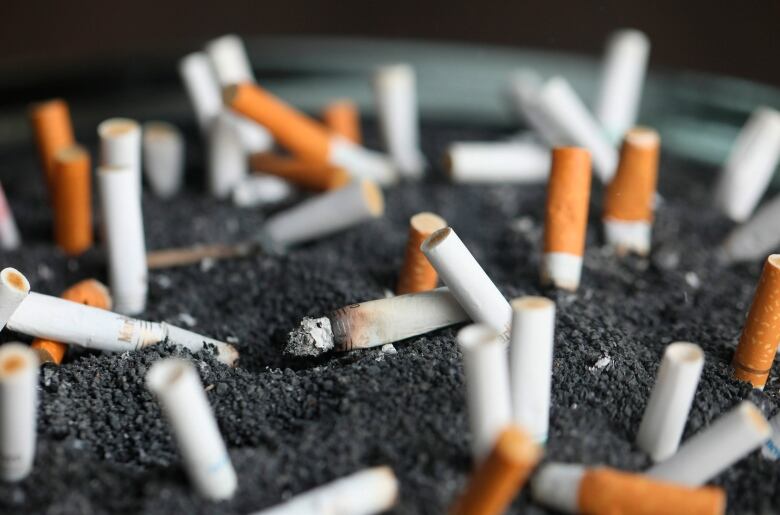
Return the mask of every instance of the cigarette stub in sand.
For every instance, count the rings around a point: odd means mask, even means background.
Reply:
[[[191,103],[202,134],[206,136],[213,121],[222,109],[221,89],[212,69],[208,55],[203,52],[196,52],[187,55],[179,61],[178,69],[186,92]]]
[[[454,143],[449,146],[445,160],[445,165],[453,182],[476,183],[492,183],[496,182],[517,183],[540,183],[547,179],[550,168],[550,153],[547,147],[533,141],[515,141],[511,142],[466,142]]]
[[[637,446],[649,454],[654,462],[662,461],[674,455],[678,448],[700,377],[704,361],[704,353],[698,345],[686,342],[676,342],[667,346],[637,435]]]
[[[233,188],[232,197],[234,204],[240,207],[254,207],[268,205],[278,203],[288,198],[292,192],[292,188],[288,182],[275,176],[258,173],[247,176]]]
[[[605,194],[603,219],[607,243],[613,246],[619,254],[634,252],[641,255],[647,255],[650,251],[653,214],[653,205],[656,188],[660,138],[655,130],[644,128],[634,128],[627,133],[622,146],[619,165],[616,174],[608,186]]]
[[[401,294],[425,291],[436,288],[438,280],[438,275],[421,250],[420,247],[425,239],[438,230],[447,227],[446,221],[435,213],[423,212],[412,216],[409,222],[409,233],[402,266],[399,275],[396,293]]]
[[[585,243],[591,182],[590,154],[587,150],[577,147],[558,147],[552,151],[552,166],[547,192],[544,235],[544,251],[541,268],[541,279],[543,283],[550,283],[559,288],[574,291],[579,287]]]
[[[299,495],[277,506],[254,513],[253,515],[321,515],[325,514],[352,515],[370,515],[387,512],[396,504],[399,493],[398,481],[391,468],[383,466],[367,469],[326,484]]]
[[[631,513],[654,514],[723,515],[726,508],[726,495],[723,489],[715,487],[691,488],[647,477],[640,474],[624,472],[605,467],[586,468],[582,465],[557,463],[546,463],[536,473],[532,481],[532,496],[537,502],[562,513],[603,514],[627,514]]]
[[[179,129],[170,123],[159,121],[152,121],[144,123],[143,130],[143,147],[144,171],[148,182],[155,195],[162,198],[170,198],[178,192],[181,186],[184,169],[184,139]]]
[[[123,167],[131,172],[136,182],[136,194],[140,197],[142,191],[141,176],[141,157],[142,133],[141,126],[134,120],[126,118],[114,118],[103,121],[98,127],[98,133],[100,140],[100,164],[104,167]]]
[[[780,318],[777,314],[780,307],[780,254],[773,254],[767,258],[732,362],[734,378],[744,381],[749,381],[756,388],[762,389],[766,383],[775,357],[780,339]]]
[[[745,223],[734,228],[723,243],[721,249],[726,259],[732,262],[742,262],[758,260],[763,258],[780,245],[780,233],[777,229],[777,221],[780,217],[780,195],[777,195],[761,206],[750,220]]]
[[[39,363],[37,356],[28,346],[20,343],[8,343],[0,346],[0,479],[11,482],[23,479],[32,471],[36,444],[37,394]]]
[[[537,105],[537,94],[543,84],[542,76],[530,69],[520,69],[513,73],[510,82],[510,94],[516,111],[529,128],[533,130],[544,143],[550,147],[560,145],[566,142],[564,135],[559,132],[552,120],[550,120],[542,113]]]
[[[460,498],[450,511],[450,515],[470,515],[474,514],[497,515],[504,513],[512,500],[522,488],[542,455],[541,449],[526,432],[516,426],[509,426],[501,432],[489,455],[477,468]]]
[[[226,198],[232,193],[233,189],[245,179],[248,173],[248,164],[246,152],[230,113],[222,112],[214,119],[208,132],[208,168],[207,172],[209,189],[210,193],[217,198]]]
[[[357,105],[352,101],[348,99],[341,99],[330,102],[326,105],[322,113],[322,119],[324,123],[330,130],[352,142],[357,144],[361,144],[362,140],[360,124],[360,115]]]
[[[214,500],[230,499],[238,486],[237,477],[196,369],[189,361],[173,358],[156,361],[150,368],[146,376],[147,388],[155,395],[170,426],[189,477],[201,496]]]
[[[709,426],[687,440],[673,456],[649,469],[646,473],[656,479],[689,486],[701,486],[728,468],[740,459],[757,448],[771,436],[771,427],[757,407],[748,401],[743,401],[738,406],[719,418]]]
[[[54,157],[58,151],[74,144],[73,128],[67,103],[61,99],[54,99],[31,105],[30,116],[42,166],[45,173],[47,188],[51,196],[53,191],[54,167]]]
[[[26,277],[17,270],[9,267],[0,271],[0,325],[0,330],[4,327],[13,314],[28,295],[30,290],[30,285]]]
[[[55,168],[53,198],[54,216],[54,231],[56,244],[68,255],[75,256],[84,252],[93,244],[92,207],[92,175],[89,153],[82,146],[72,146],[60,150],[55,157]]]
[[[270,152],[263,152],[250,155],[250,166],[252,171],[273,175],[284,179],[297,186],[316,191],[324,191],[339,188],[349,183],[351,178],[348,172],[344,169],[327,164],[315,163],[292,157],[286,157]]]
[[[4,189],[0,183],[0,248],[4,250],[14,250],[20,247],[21,242],[21,238],[13,213],[9,204]]]
[[[374,347],[403,340],[468,320],[468,316],[445,287],[430,291],[396,296],[346,306],[319,318],[304,318],[299,327],[290,333],[285,353],[297,356],[316,356],[329,351],[341,352]]]

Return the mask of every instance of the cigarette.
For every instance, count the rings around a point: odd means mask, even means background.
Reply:
[[[240,207],[256,207],[278,203],[288,198],[292,192],[292,188],[288,182],[275,176],[257,173],[247,176],[233,188],[232,197],[234,204]]]
[[[215,75],[220,85],[224,87],[233,84],[248,82],[256,82],[250,61],[242,40],[237,34],[227,34],[209,41],[205,46],[205,51],[209,58]]]
[[[468,320],[468,316],[446,287],[430,291],[407,294],[345,306],[319,318],[304,318],[298,327],[289,334],[285,353],[294,356],[317,356],[327,352],[343,352],[358,349],[365,349],[399,341],[430,332]]]
[[[748,401],[743,401],[733,409],[720,417],[708,427],[687,440],[673,456],[655,465],[645,473],[659,480],[695,487],[706,483],[746,455],[761,446],[771,435],[771,427],[757,407]]]
[[[701,515],[723,515],[726,508],[726,493],[722,488],[714,487],[693,488],[657,480],[638,474],[620,471],[605,467],[587,468],[583,465],[556,463],[544,464],[532,479],[531,487],[533,499],[543,505],[563,513],[601,514],[612,513],[674,514]]]
[[[254,513],[253,515],[321,515],[325,514],[352,515],[371,515],[381,513],[391,509],[397,503],[399,486],[397,478],[390,467],[383,466],[366,469],[326,484],[299,495],[277,506]]]
[[[395,294],[401,294],[426,291],[434,289],[438,281],[438,274],[420,249],[421,244],[433,233],[447,226],[446,221],[438,215],[428,212],[422,212],[411,217],[409,223],[409,233],[403,263],[399,274],[399,278]]]
[[[445,165],[452,181],[462,183],[517,183],[521,184],[540,183],[547,179],[550,168],[550,152],[547,147],[533,141],[519,141],[515,142],[495,142],[491,143],[475,142],[462,142],[450,144],[446,154]]]
[[[728,262],[745,262],[757,260],[763,258],[780,244],[780,232],[776,231],[777,221],[780,217],[780,195],[777,195],[761,206],[747,222],[734,228],[721,245],[721,251]]]
[[[217,198],[223,199],[229,196],[235,187],[247,177],[249,168],[245,149],[237,129],[230,114],[225,112],[219,114],[212,123],[209,131],[208,144],[208,181],[210,193]]]
[[[9,267],[0,271],[0,323],[1,321],[0,329],[6,326],[10,318],[30,292],[30,285],[26,277],[17,270]]]
[[[362,140],[359,111],[357,105],[352,101],[348,99],[341,99],[328,103],[325,107],[322,114],[322,118],[324,123],[330,130],[339,135],[356,144],[361,144]]]
[[[86,279],[75,284],[66,290],[61,296],[63,299],[101,309],[108,310],[112,310],[112,299],[108,288],[100,282],[94,279]],[[42,363],[47,362],[59,365],[62,361],[69,345],[57,341],[37,338],[31,343],[31,347],[37,352]]]
[[[676,342],[667,346],[637,435],[637,446],[648,454],[654,462],[660,462],[673,456],[678,448],[685,426],[704,363],[704,353],[698,345],[686,342]]]
[[[643,86],[650,49],[649,38],[639,30],[625,29],[614,32],[607,43],[597,102],[594,113],[613,143],[617,143],[629,129],[635,125],[640,106]]]
[[[54,231],[56,243],[64,253],[70,256],[80,255],[92,246],[93,240],[92,211],[92,179],[89,153],[82,146],[72,146],[60,150],[55,157],[55,168],[53,197],[54,217]]]
[[[141,176],[141,126],[134,120],[126,118],[112,118],[100,123],[98,127],[100,142],[101,167],[120,167],[127,168],[135,178],[136,184],[136,195],[140,197],[142,191]]]
[[[178,70],[188,97],[195,113],[196,118],[202,134],[206,136],[212,123],[222,110],[221,89],[212,69],[208,55],[203,52],[196,52],[187,55],[179,61]]]
[[[646,128],[633,128],[626,135],[622,146],[619,165],[616,174],[608,186],[605,194],[603,218],[607,243],[615,248],[619,254],[634,252],[640,255],[646,255],[650,252],[653,215],[653,205],[656,188],[660,139],[656,131]]]
[[[507,332],[512,317],[512,309],[507,301],[451,227],[446,227],[435,232],[424,241],[420,248],[444,282],[469,316],[476,323],[488,325],[503,334]]]
[[[371,179],[383,185],[396,183],[397,179],[396,173],[390,161],[381,154],[370,151],[339,136],[333,135],[325,127],[254,84],[244,83],[223,88],[223,102],[237,112],[266,127],[280,144],[302,159],[321,164],[329,164],[344,168],[352,175],[359,178]]]
[[[146,257],[148,269],[159,269],[190,265],[198,263],[206,259],[223,259],[243,257],[249,256],[257,251],[257,244],[243,242],[242,243],[232,244],[197,245],[190,247],[166,249],[147,252]]]
[[[39,363],[36,354],[26,345],[14,342],[0,346],[0,436],[0,479],[9,482],[19,481],[28,476],[33,467],[36,444],[36,422],[37,416]]]
[[[143,147],[144,169],[147,180],[154,194],[161,198],[170,198],[180,191],[184,169],[184,139],[178,128],[170,123],[159,121],[152,121],[144,123],[143,130]]]
[[[155,396],[170,426],[186,469],[189,478],[201,496],[213,500],[229,499],[233,496],[238,484],[237,477],[213,413],[206,396],[199,376],[194,366],[189,361],[173,358],[167,358],[155,362],[146,374],[146,386]]]
[[[761,450],[762,456],[772,461],[777,461],[780,456],[780,413],[778,413],[769,421],[771,428],[771,438],[765,442]]]
[[[534,442],[543,444],[547,441],[549,422],[555,319],[555,303],[546,297],[525,296],[513,300],[511,304],[513,311],[510,339],[509,359],[514,423],[528,431]]]
[[[740,338],[732,363],[734,378],[752,383],[754,388],[763,389],[771,370],[780,340],[780,321],[775,312],[775,307],[780,297],[780,254],[773,254],[767,258],[744,326]]]
[[[377,116],[381,134],[386,148],[400,173],[407,178],[420,178],[425,168],[425,160],[420,149],[419,124],[415,71],[411,65],[405,64],[383,65],[374,74],[374,88]]]
[[[253,153],[250,157],[250,166],[252,171],[273,175],[283,179],[299,187],[316,191],[325,191],[339,188],[349,183],[351,179],[350,175],[345,169],[326,164],[314,163],[293,157],[284,157],[271,152]]]
[[[54,158],[57,152],[64,148],[72,146],[74,142],[73,128],[67,103],[61,99],[54,99],[30,105],[30,117],[33,128],[41,162],[44,171],[47,186],[50,196],[53,195],[54,181]]]
[[[0,249],[5,250],[17,250],[21,244],[21,238],[13,213],[9,204],[4,189],[0,183]]]
[[[564,137],[554,125],[542,114],[537,106],[537,94],[543,84],[542,78],[535,71],[528,69],[520,69],[512,74],[510,81],[510,95],[516,111],[521,119],[529,128],[533,130],[548,147],[553,147],[561,144],[565,141]]]
[[[541,270],[541,279],[544,284],[551,283],[556,287],[574,292],[579,287],[585,245],[591,182],[590,154],[587,150],[577,147],[559,147],[552,150],[552,164],[547,193],[544,234],[544,251]]]

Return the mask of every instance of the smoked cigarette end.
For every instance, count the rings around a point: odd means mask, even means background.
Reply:
[[[79,145],[73,145],[57,151],[54,158],[53,197],[54,219],[54,231],[56,243],[67,255],[74,256],[81,254],[93,245],[92,207],[92,178],[89,153],[85,148]]]
[[[426,291],[436,288],[438,277],[436,271],[422,252],[420,248],[425,239],[438,230],[447,227],[446,221],[436,214],[428,212],[422,212],[411,217],[410,222],[409,234],[403,263],[400,271],[396,294],[401,294]]]
[[[111,118],[100,123],[98,127],[98,135],[102,138],[111,139],[140,129],[140,125],[134,120],[127,118]]]
[[[0,273],[0,280],[5,285],[21,293],[26,294],[30,292],[30,285],[26,277],[17,270],[9,267],[4,269]]]
[[[95,279],[85,279],[75,284],[69,288],[62,294],[62,298],[68,300],[110,311],[113,306],[113,300],[107,286]]]
[[[35,339],[30,346],[36,353],[41,364],[46,363],[61,364],[64,358],[67,349],[67,345],[55,341],[40,339]]]
[[[512,308],[516,311],[537,310],[550,309],[555,307],[555,302],[546,297],[538,296],[523,296],[512,300],[511,303]]]

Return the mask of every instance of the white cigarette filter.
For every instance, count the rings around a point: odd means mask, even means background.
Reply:
[[[173,358],[158,360],[150,368],[146,376],[147,388],[155,395],[170,426],[190,480],[202,496],[212,500],[230,499],[237,488],[237,477],[196,369],[189,361]]]
[[[32,471],[36,444],[36,422],[37,416],[39,361],[35,352],[27,345],[19,343],[8,343],[0,346],[0,479],[10,482],[22,480]]]
[[[100,140],[100,164],[105,167],[127,168],[133,176],[136,182],[136,194],[140,197],[142,190],[141,178],[142,144],[142,129],[137,121],[126,118],[110,118],[99,124],[98,133]]]
[[[780,111],[767,107],[759,107],[752,114],[738,136],[732,148],[727,161],[720,175],[715,194],[715,202],[721,211],[736,222],[743,222],[749,218],[766,190],[780,161]]]
[[[144,123],[143,134],[143,145],[144,169],[147,181],[155,195],[162,198],[170,198],[180,191],[184,169],[184,139],[178,128],[166,122],[158,121]]]
[[[293,190],[290,183],[281,178],[269,175],[257,173],[252,173],[247,176],[233,188],[232,199],[236,206],[249,208],[278,203],[288,198],[291,194]]]
[[[474,322],[492,327],[506,338],[512,315],[512,308],[452,228],[448,227],[435,232],[422,243],[421,249],[448,288]]]
[[[547,147],[534,141],[515,141],[511,142],[459,142],[451,144],[448,148],[445,161],[451,178],[454,182],[475,183],[542,183],[548,178],[550,167],[550,153]]]
[[[608,41],[603,64],[600,87],[595,109],[595,115],[607,133],[613,144],[617,144],[628,130],[636,124],[650,50],[650,42],[647,36],[639,30],[623,29],[612,34]]]
[[[256,82],[248,56],[242,39],[236,34],[228,34],[209,41],[205,46],[205,51],[208,56],[219,85],[224,86],[245,82]]]
[[[536,97],[543,83],[542,77],[534,71],[529,69],[521,69],[514,72],[510,79],[510,95],[517,113],[527,126],[535,132],[547,146],[551,147],[560,145],[565,143],[565,138],[545,117],[539,110]]]
[[[649,469],[646,473],[650,476],[665,481],[691,486],[699,486],[706,483],[746,455],[757,448],[771,436],[771,429],[769,424],[756,406],[747,401],[743,401],[736,407],[721,417],[712,424],[689,439],[673,456]]]
[[[382,466],[364,470],[313,489],[279,505],[256,513],[254,515],[369,515],[386,512],[397,503],[399,487],[397,478],[390,467]]]
[[[546,442],[548,434],[553,355],[555,316],[555,302],[545,297],[524,296],[513,300],[511,304],[513,311],[510,340],[510,351],[509,355],[513,421],[517,425],[526,429],[536,442],[542,444]]]
[[[28,296],[30,289],[29,283],[25,276],[15,269],[8,267],[0,271],[0,324],[0,330],[6,325],[11,316],[18,308],[24,299]]]
[[[686,342],[676,342],[667,346],[637,435],[637,446],[650,455],[654,462],[662,461],[674,455],[678,448],[685,426],[704,363],[704,353],[698,345]]]
[[[98,170],[98,184],[101,201],[103,225],[105,229],[106,246],[108,258],[109,284],[114,300],[114,309],[119,313],[131,315],[139,313],[145,310],[148,289],[146,255],[141,200],[138,190],[138,184],[131,166],[101,166]]]
[[[285,349],[285,353],[297,356],[316,356],[329,351],[340,352],[374,347],[395,342],[430,332],[468,320],[468,315],[446,287],[433,290],[402,295],[349,305],[316,319],[307,317],[302,320],[300,326],[289,334],[288,343]]]
[[[380,130],[384,140],[385,147],[399,171],[405,176],[412,179],[421,177],[425,167],[425,161],[420,149],[419,122],[415,71],[410,64],[395,64],[380,67],[376,72],[374,78],[375,103]]]
[[[222,109],[221,89],[212,69],[208,55],[203,52],[196,52],[187,55],[179,61],[179,73],[188,97],[192,106],[202,134],[207,135],[211,125]]]
[[[339,189],[320,194],[293,207],[269,218],[264,225],[259,236],[259,242],[267,251],[281,252],[293,245],[332,234],[368,220],[380,217],[384,212],[384,198],[380,188],[372,181],[354,181],[349,185]]]
[[[231,114],[223,111],[214,120],[209,130],[208,149],[208,183],[210,193],[217,198],[223,199],[229,196],[237,186],[245,180],[249,172],[249,163],[246,151]]]
[[[777,195],[759,208],[750,220],[734,228],[722,244],[721,248],[728,261],[735,262],[743,262],[763,259],[780,246],[780,231],[777,231],[777,221],[780,217],[780,195]]]
[[[20,247],[21,242],[21,238],[13,213],[9,204],[4,190],[0,183],[0,248],[3,250],[14,250]]]
[[[780,456],[780,413],[778,413],[770,420],[771,432],[771,438],[765,442],[762,448],[762,456],[773,461],[777,461]]]

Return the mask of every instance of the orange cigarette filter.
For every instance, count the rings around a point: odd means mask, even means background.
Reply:
[[[73,128],[67,103],[61,99],[55,99],[33,104],[30,108],[30,116],[42,166],[44,170],[48,192],[52,195],[54,186],[53,182],[55,159],[57,152],[74,144]]]
[[[293,157],[286,157],[270,152],[262,152],[250,155],[250,165],[252,170],[269,174],[282,178],[302,188],[320,191],[336,189],[346,185],[351,181],[351,176],[345,169],[327,164],[316,163]]]
[[[361,144],[362,140],[360,124],[360,115],[357,106],[353,101],[346,99],[341,99],[329,103],[323,111],[322,116],[323,121],[330,130],[355,143]]]
[[[660,137],[656,131],[650,128],[638,127],[630,130],[626,135],[622,145],[620,159],[617,171],[613,179],[606,189],[604,211],[604,218],[625,221],[644,221],[651,222],[653,218],[653,201],[656,188],[660,147]]]
[[[551,173],[549,178],[546,205],[544,237],[544,253],[566,253],[581,257],[584,253],[592,172],[590,153],[582,147],[559,147],[553,149]]]
[[[112,300],[108,288],[100,282],[94,279],[86,279],[75,284],[65,291],[61,297],[66,300],[83,304],[102,309],[109,310],[112,308]],[[68,347],[66,344],[50,340],[40,339],[36,338],[30,346],[37,351],[42,362],[49,362],[57,364],[61,364]]]
[[[525,431],[515,426],[509,426],[500,435],[492,451],[474,473],[464,492],[452,509],[450,515],[499,515],[505,510],[524,485],[531,472],[541,458],[542,450]]]
[[[420,249],[420,247],[425,239],[438,230],[447,227],[447,222],[436,214],[428,212],[422,212],[411,217],[409,224],[409,233],[403,262],[400,272],[396,291],[398,295],[409,293],[427,291],[435,288],[438,281],[437,273]]]
[[[777,350],[780,339],[780,254],[775,254],[768,257],[764,266],[732,363],[734,377],[739,380],[751,382],[755,388],[763,388],[768,378]]]
[[[88,152],[81,146],[72,146],[60,150],[56,155],[53,180],[54,208],[54,231],[56,244],[67,254],[74,256],[82,253],[92,246],[93,241],[90,158]]]

